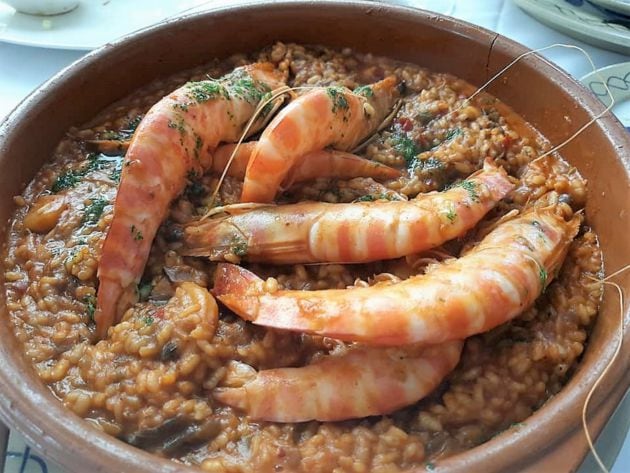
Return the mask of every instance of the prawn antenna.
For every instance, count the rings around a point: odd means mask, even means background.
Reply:
[[[293,91],[298,90],[311,89],[315,87],[311,86],[305,86],[293,87],[283,86],[271,92],[270,96],[260,102],[244,129],[236,145],[233,150],[227,163],[220,177],[216,187],[211,197],[209,205],[210,207],[214,206],[215,201],[221,186],[234,159],[244,139],[247,137],[250,130],[255,122],[266,106],[278,98]]]
[[[595,460],[602,472],[609,473],[608,469],[604,464],[595,447],[588,427],[587,418],[587,414],[588,406],[593,395],[600,383],[616,360],[619,355],[623,344],[624,330],[623,316],[624,302],[624,293],[622,288],[617,283],[611,282],[609,280],[630,269],[630,264],[623,267],[604,278],[600,279],[587,275],[586,277],[592,280],[597,284],[602,284],[611,286],[615,288],[618,294],[619,310],[619,329],[618,342],[614,352],[611,358],[588,392],[582,410],[581,417],[582,425],[589,448]]]
[[[607,114],[615,106],[615,100],[606,82],[598,71],[590,55],[582,48],[575,45],[559,43],[554,44],[526,52],[518,56],[494,75],[480,87],[469,97],[464,100],[458,107],[448,113],[447,116],[457,112],[469,104],[472,99],[482,92],[492,83],[518,62],[528,56],[539,53],[554,48],[561,48],[577,50],[582,53],[589,63],[596,76],[602,83],[610,100],[610,104],[601,112],[593,117],[569,137],[559,144],[553,147],[532,161],[530,164],[538,161],[547,156],[556,152],[560,149],[565,146],[582,133],[586,129],[596,121]],[[538,57],[552,67],[556,68],[558,67],[548,60],[543,56]]]

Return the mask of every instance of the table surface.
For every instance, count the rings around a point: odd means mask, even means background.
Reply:
[[[586,50],[598,68],[617,63],[630,61],[630,57],[588,45],[548,28],[527,15],[509,0],[401,0],[394,2],[431,10],[465,20],[497,32],[517,41],[535,50],[555,43],[575,44]],[[40,84],[68,65],[82,56],[84,52],[36,48],[0,43],[0,119],[7,115],[19,102]],[[630,442],[627,433],[630,404],[630,396],[627,395],[612,421],[607,426],[598,443],[598,447],[617,449],[621,441],[619,432],[626,433],[625,441],[611,473],[630,473]],[[578,79],[592,70],[584,56],[576,52],[557,48],[546,51],[542,54]],[[31,462],[27,461],[29,452],[19,437],[12,435],[9,446],[11,451],[21,453],[7,459],[6,473],[23,472],[53,471],[41,468],[38,457],[31,455]],[[585,473],[597,470],[591,458],[587,460],[581,469]],[[608,456],[613,459],[616,452],[611,451]]]

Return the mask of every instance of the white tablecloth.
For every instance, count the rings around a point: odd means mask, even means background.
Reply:
[[[628,61],[629,57],[590,46],[544,26],[524,13],[509,0],[400,0],[392,3],[401,3],[450,15],[470,22],[500,33],[533,49],[539,48],[555,43],[565,43],[576,44],[584,48],[591,56],[597,67]],[[10,112],[13,107],[36,87],[60,70],[82,56],[83,52],[34,48],[0,43],[0,119]],[[542,53],[578,79],[590,71],[590,66],[583,56],[575,51],[556,49]],[[627,397],[621,408],[623,412],[617,414],[602,436],[600,448],[605,448],[615,443],[620,431],[624,431],[622,419],[627,418],[630,407],[629,397]],[[613,473],[630,473],[630,442],[626,436],[625,443],[613,469]],[[24,465],[22,459],[14,461],[9,458],[7,472],[40,472],[39,466],[35,462]],[[595,464],[591,461],[586,463],[582,469],[584,473],[595,471]],[[12,440],[11,449],[23,451],[23,447],[17,438]]]

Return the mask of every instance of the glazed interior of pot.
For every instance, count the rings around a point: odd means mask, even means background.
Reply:
[[[85,122],[105,107],[152,80],[236,52],[253,51],[278,40],[353,49],[415,63],[434,71],[448,72],[479,86],[524,49],[492,33],[432,14],[366,3],[297,4],[292,2],[250,6],[194,16],[155,28],[93,53],[24,102],[2,127],[3,140],[0,144],[0,218],[6,222],[13,210],[12,199],[36,173],[68,128]],[[0,376],[4,383],[0,413],[4,419],[24,432],[29,440],[70,471],[106,470],[127,471],[181,471],[182,467],[142,452],[96,431],[59,405],[23,359],[9,327],[4,302],[0,301],[1,325],[6,337],[0,349]],[[560,395],[548,403],[518,432],[498,437],[488,443],[439,463],[451,471],[465,471],[472,467],[495,472],[527,461],[528,452],[545,450],[576,426],[586,390],[612,356],[619,319],[615,298],[607,294],[580,368]],[[628,214],[629,163],[621,151],[630,144],[621,127],[611,115],[598,121],[562,150],[561,154],[589,180],[589,196],[585,214],[601,239],[606,269],[614,270],[627,262],[627,238]],[[539,59],[530,57],[519,63],[487,89],[542,132],[552,144],[559,143],[602,109],[601,105],[575,82]],[[625,343],[623,355],[600,390],[605,393],[621,382],[628,366],[628,347]],[[547,435],[539,435],[541,426]],[[628,277],[622,280],[628,288]]]

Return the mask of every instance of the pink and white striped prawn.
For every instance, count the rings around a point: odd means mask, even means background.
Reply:
[[[288,205],[259,207],[226,217],[208,219],[193,223],[185,228],[183,253],[196,256],[208,256],[213,260],[220,260],[228,254],[236,253],[245,260],[281,264],[324,262],[336,262],[355,263],[397,258],[427,250],[462,235],[477,224],[514,186],[503,169],[487,161],[482,170],[449,190],[421,195],[409,201],[395,201],[359,202],[348,204],[332,204],[317,202],[306,202]],[[223,209],[229,211],[229,206]]]
[[[463,256],[431,267],[428,272],[394,284],[381,283],[365,288],[309,291],[285,290],[265,294],[262,282],[256,275],[236,265],[221,263],[218,268],[213,291],[220,301],[239,316],[257,325],[330,337],[345,341],[361,342],[377,346],[397,346],[416,343],[433,344],[456,340],[487,331],[517,316],[534,302],[556,274],[579,227],[580,215],[574,215],[568,221],[562,216],[562,205],[554,204],[543,208],[532,208],[514,219],[501,223],[476,246]]]
[[[221,79],[188,83],[162,99],[152,107],[137,127],[126,155],[114,208],[113,219],[103,246],[98,268],[99,284],[95,317],[98,337],[103,338],[111,325],[117,321],[136,298],[135,290],[143,272],[157,229],[164,219],[172,200],[184,190],[189,173],[200,174],[211,165],[211,154],[221,141],[233,142],[239,140],[258,105],[273,90],[283,86],[283,75],[270,63],[259,63],[238,68]]]
[[[301,368],[284,368],[265,370],[256,373],[251,367],[238,363],[239,378],[248,378],[241,386],[216,388],[213,392],[213,397],[222,403],[244,410],[251,419],[281,422],[299,422],[311,420],[335,421],[387,414],[416,402],[433,391],[455,367],[459,360],[463,344],[460,340],[429,347],[409,347],[390,349],[349,347],[345,353],[328,355],[316,362]]]
[[[377,129],[391,112],[400,95],[399,82],[393,75],[374,84],[360,87],[353,92],[343,87],[315,87],[293,101],[274,118],[263,132],[249,160],[245,175],[240,202],[270,203],[279,191],[288,174],[295,166],[299,159],[308,154],[329,147],[342,151],[352,150],[363,140]]]

